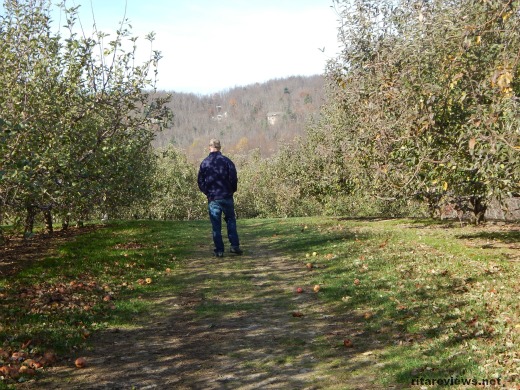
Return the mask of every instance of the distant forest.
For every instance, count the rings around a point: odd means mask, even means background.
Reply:
[[[254,149],[259,149],[262,156],[267,157],[276,152],[280,143],[291,140],[304,133],[306,125],[319,111],[324,102],[324,77],[319,75],[305,77],[295,76],[230,89],[216,94],[204,95],[171,92],[172,99],[169,105],[174,115],[172,126],[158,133],[154,143],[154,147],[176,146],[188,156],[189,160],[196,161],[207,154],[207,142],[211,137],[221,138],[224,153],[242,154]]]

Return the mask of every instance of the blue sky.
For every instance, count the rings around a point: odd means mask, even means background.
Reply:
[[[143,56],[149,52],[149,46],[144,38],[151,31],[157,33],[153,48],[162,52],[163,57],[159,64],[158,88],[179,92],[190,92],[200,94],[208,94],[239,86],[295,75],[310,75],[323,73],[327,60],[335,56],[338,50],[337,35],[338,17],[331,6],[333,0],[86,0],[67,0],[68,5],[80,5],[80,17],[84,29],[88,32],[93,23],[92,10],[99,30],[109,33],[115,31],[124,15],[126,3],[126,16],[132,26],[133,34],[143,38],[138,41]]]

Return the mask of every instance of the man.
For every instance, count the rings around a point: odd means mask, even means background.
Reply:
[[[215,247],[214,252],[215,256],[219,257],[223,257],[224,247],[221,230],[221,217],[223,212],[227,227],[228,238],[231,245],[230,252],[239,255],[243,252],[240,248],[236,224],[236,220],[233,195],[236,191],[238,182],[236,169],[234,163],[220,152],[221,146],[220,141],[216,139],[211,139],[209,145],[210,155],[201,162],[198,177],[198,183],[199,189],[208,197],[208,208],[210,220],[212,225],[213,239]]]

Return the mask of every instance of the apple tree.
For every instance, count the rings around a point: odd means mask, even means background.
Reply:
[[[341,55],[329,64],[328,74],[330,99],[327,105],[335,108],[323,111],[329,122],[337,123],[333,131],[343,135],[342,148],[353,164],[346,168],[356,173],[357,181],[367,186],[376,196],[398,198],[415,196],[427,199],[433,209],[442,198],[449,197],[463,208],[471,209],[477,222],[482,220],[488,200],[518,193],[519,186],[518,59],[520,44],[518,33],[519,13],[517,2],[457,1],[452,2],[434,1],[397,2],[391,1],[351,0],[335,1],[342,23],[339,36],[344,47]]]
[[[66,226],[70,218],[83,219],[94,210],[114,212],[119,208],[138,201],[149,193],[149,179],[156,163],[150,143],[155,133],[168,123],[171,115],[165,107],[168,97],[153,96],[154,82],[149,74],[155,70],[161,54],[153,50],[149,60],[140,65],[136,65],[137,38],[131,36],[127,20],[121,23],[115,37],[107,42],[109,36],[97,31],[91,38],[77,32],[77,8],[68,8],[63,4],[63,11],[66,16],[66,33],[54,33],[50,16],[50,3],[44,0],[4,1],[4,14],[0,22],[0,87],[4,92],[0,98],[2,141],[2,153],[0,159],[0,214],[14,221],[25,221],[25,232],[31,233],[36,213],[43,212],[48,230],[52,231],[53,216],[59,216]],[[133,43],[130,49],[123,47],[126,39]],[[152,34],[146,38],[152,43]]]

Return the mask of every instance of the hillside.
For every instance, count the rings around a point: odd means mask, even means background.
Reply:
[[[206,145],[209,138],[216,137],[221,139],[226,153],[243,153],[253,149],[259,148],[265,157],[276,151],[280,142],[290,140],[296,136],[303,134],[306,124],[319,110],[324,98],[323,90],[324,78],[319,75],[306,77],[300,76],[272,80],[242,87],[237,87],[212,95],[201,95],[172,92],[172,100],[169,105],[175,115],[172,127],[158,134],[153,146],[162,147],[172,144],[184,151],[191,159],[198,160],[207,153]]]

